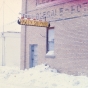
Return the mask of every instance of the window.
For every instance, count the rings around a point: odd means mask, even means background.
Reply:
[[[54,27],[51,27],[47,29],[47,38],[46,43],[47,41],[46,46],[46,52],[47,54],[45,55],[54,55]]]
[[[48,51],[53,51],[54,49],[54,29],[49,29],[48,32]]]
[[[56,0],[36,0],[37,2],[36,1],[37,5],[47,3],[54,1],[58,1]]]

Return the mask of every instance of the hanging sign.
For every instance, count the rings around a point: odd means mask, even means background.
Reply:
[[[22,18],[18,20],[18,24],[23,25],[32,26],[45,27],[49,27],[49,22],[45,21],[43,21],[35,20]]]

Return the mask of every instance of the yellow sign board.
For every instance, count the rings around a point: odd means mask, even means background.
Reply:
[[[22,18],[23,19],[18,20],[18,24],[23,25],[32,26],[45,27],[49,27],[49,22],[45,21],[41,21],[37,20],[26,19]]]

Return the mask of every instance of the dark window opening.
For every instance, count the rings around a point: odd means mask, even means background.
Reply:
[[[47,29],[47,33],[46,44],[46,53],[50,51],[54,51],[54,27],[51,27]]]

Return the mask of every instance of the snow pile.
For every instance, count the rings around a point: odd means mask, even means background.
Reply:
[[[27,70],[27,69],[23,71],[24,70],[20,70],[16,68],[2,67],[1,65],[0,70],[0,88],[88,88],[88,77],[84,76],[75,76],[59,73],[57,73],[57,70],[53,69],[52,69],[47,65],[41,64],[43,65],[39,65],[33,68]]]

